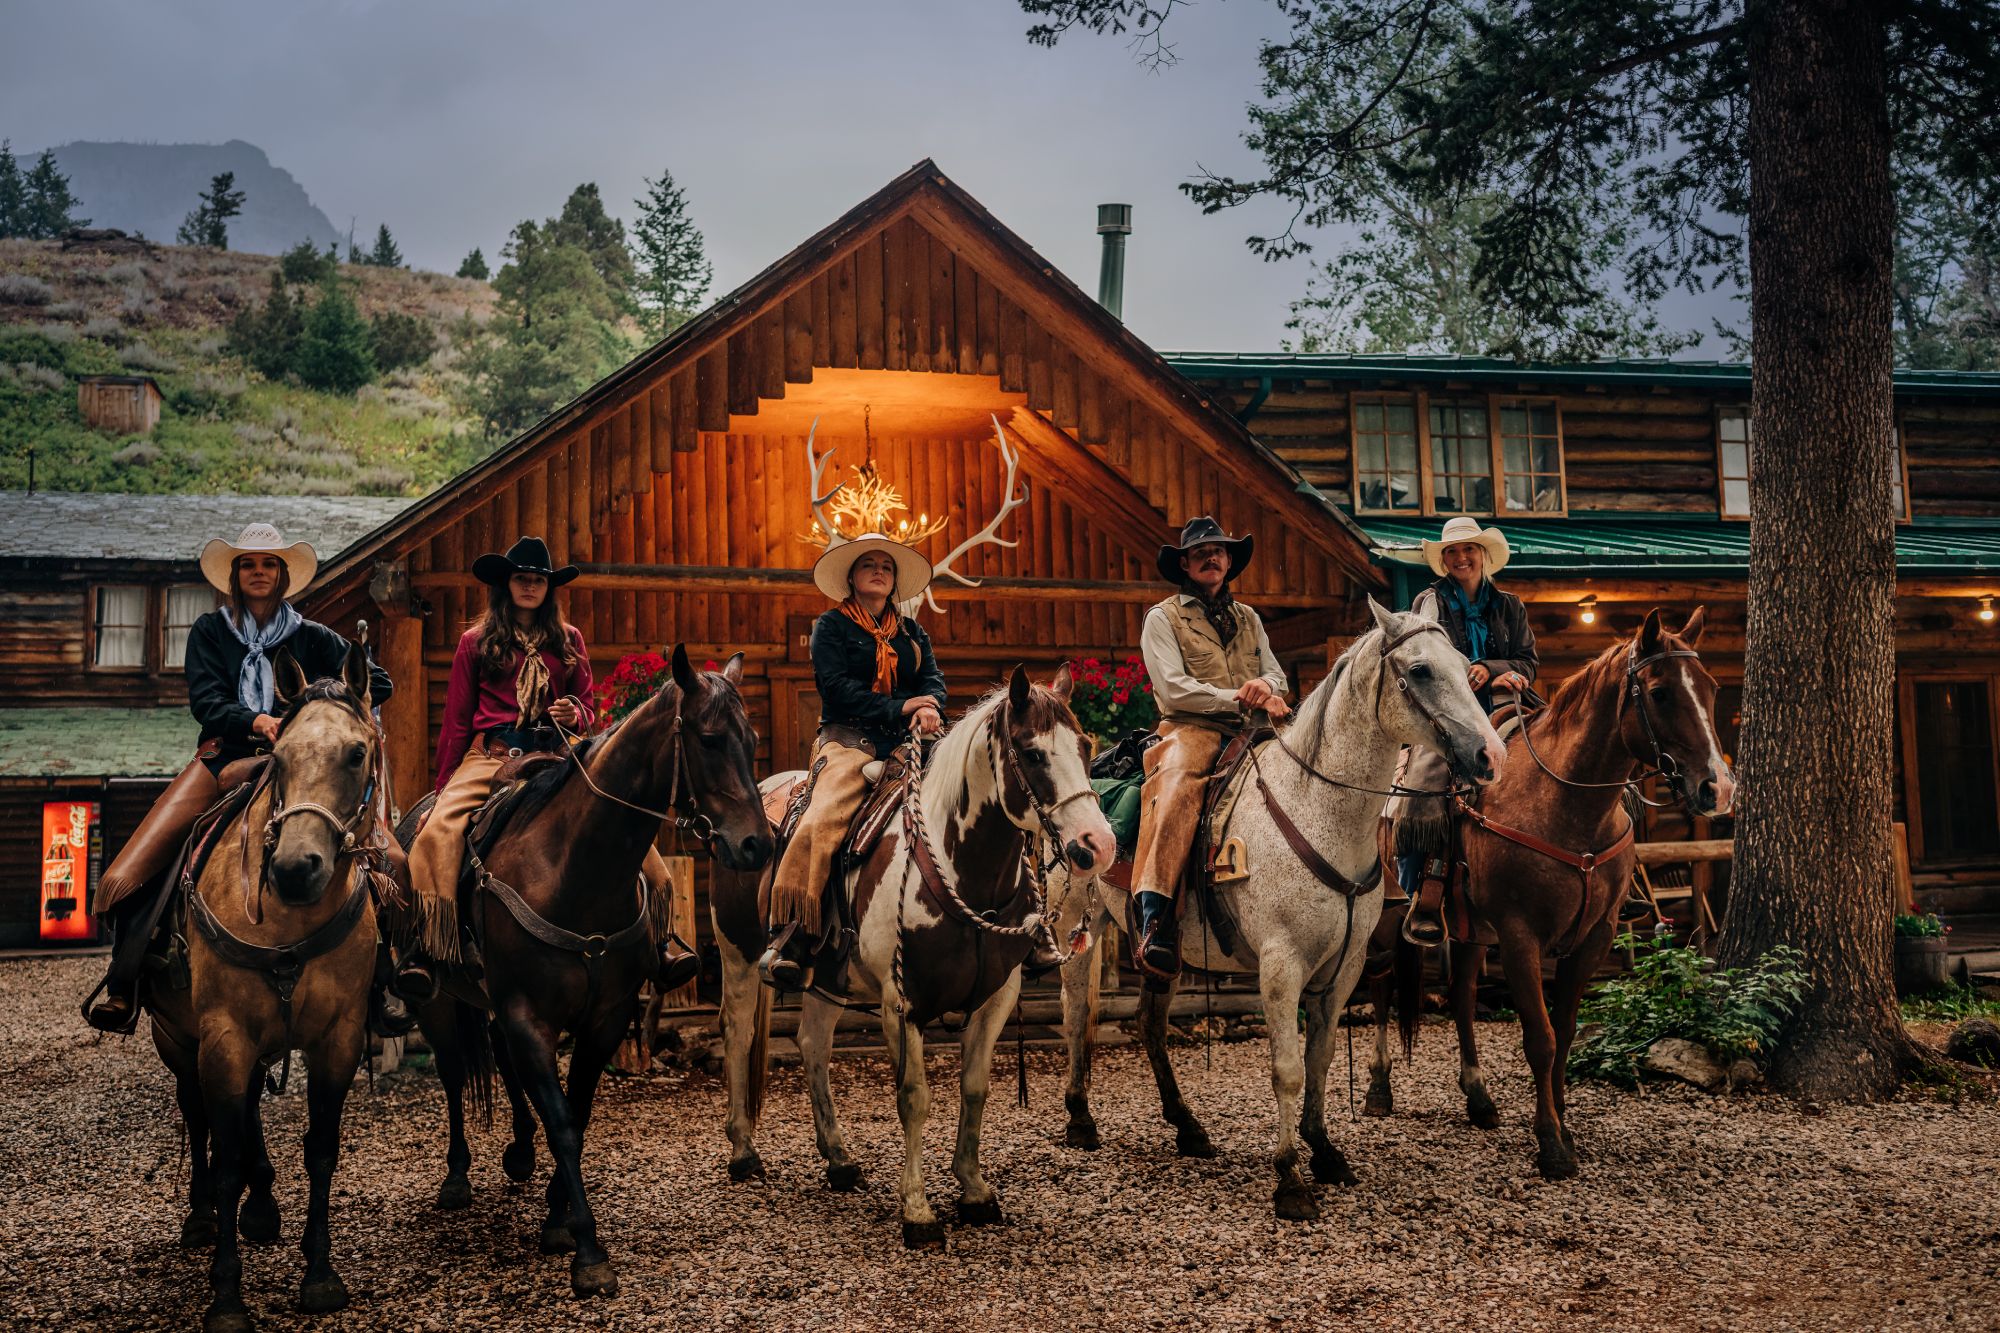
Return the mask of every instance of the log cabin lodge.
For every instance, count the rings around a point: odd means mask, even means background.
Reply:
[[[346,633],[361,618],[398,689],[383,714],[398,799],[406,806],[428,789],[448,667],[458,635],[481,605],[471,560],[527,530],[584,572],[565,594],[602,677],[626,654],[682,640],[698,661],[742,650],[762,770],[801,764],[818,718],[806,634],[823,601],[810,585],[812,496],[865,461],[918,512],[949,519],[924,548],[938,559],[1026,491],[990,543],[972,546],[953,567],[977,588],[941,578],[927,623],[961,706],[1019,661],[1046,675],[1067,658],[1135,653],[1143,612],[1163,595],[1153,555],[1186,516],[1206,511],[1258,543],[1239,593],[1260,611],[1296,685],[1309,688],[1366,622],[1366,594],[1404,606],[1427,578],[1414,547],[1452,514],[1491,516],[1515,549],[1502,583],[1528,600],[1548,683],[1560,679],[1657,606],[1709,608],[1703,658],[1722,682],[1725,746],[1739,726],[1753,443],[1747,366],[1650,360],[1541,367],[1480,358],[1156,353],[926,160],[896,179],[661,342],[434,493],[415,501],[312,501],[237,499],[318,545],[324,562],[300,609]],[[1898,513],[1897,793],[1920,899],[1949,911],[2000,903],[2000,419],[2000,375],[1897,372],[1893,494]],[[42,803],[66,799],[142,804],[181,760],[163,752],[144,773],[115,773],[116,759],[64,766],[74,713],[132,715],[171,703],[172,592],[148,593],[145,686],[105,653],[118,569],[16,533],[18,517],[73,498],[17,495],[8,500],[0,629],[11,670],[0,690],[0,944],[33,941],[42,925]],[[232,533],[246,520],[161,523],[143,558],[163,582],[185,581],[201,538]],[[816,493],[807,434],[835,453]],[[1650,837],[1727,836],[1662,818]],[[1018,475],[995,441],[996,420],[1018,460]],[[191,751],[195,728],[182,713],[175,736]]]

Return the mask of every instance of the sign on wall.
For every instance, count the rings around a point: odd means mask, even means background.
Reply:
[[[86,941],[95,938],[95,924],[89,912],[91,889],[97,881],[102,867],[102,840],[99,803],[88,801],[48,801],[43,806],[41,881],[39,935],[44,941]]]

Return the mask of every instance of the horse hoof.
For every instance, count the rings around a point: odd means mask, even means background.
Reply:
[[[728,1164],[728,1174],[733,1183],[743,1183],[752,1179],[762,1180],[766,1178],[766,1167],[759,1155],[753,1153],[748,1156],[731,1160]]]
[[[1275,1213],[1282,1220],[1307,1222],[1320,1220],[1321,1212],[1310,1188],[1302,1184],[1286,1184],[1278,1187],[1274,1195]]]
[[[281,1221],[276,1202],[267,1194],[252,1196],[244,1202],[238,1217],[238,1234],[243,1242],[251,1245],[264,1246],[277,1244],[281,1239]]]
[[[554,1254],[573,1253],[576,1248],[576,1242],[573,1234],[567,1225],[547,1225],[540,1230],[538,1244],[542,1254]]]
[[[1565,1150],[1554,1150],[1545,1146],[1537,1155],[1537,1169],[1544,1180],[1555,1181],[1571,1179],[1579,1174],[1579,1167],[1574,1155]]]
[[[534,1175],[536,1154],[533,1142],[516,1141],[509,1144],[502,1154],[503,1171],[511,1182],[522,1183],[527,1181]]]
[[[1177,1132],[1176,1145],[1179,1155],[1186,1157],[1207,1159],[1217,1157],[1217,1151],[1203,1128],[1198,1125],[1181,1127]]]
[[[1475,1101],[1470,1099],[1467,1104],[1467,1113],[1469,1121],[1476,1127],[1485,1130],[1497,1129],[1499,1125],[1499,1117],[1496,1105],[1487,1097]]]
[[[902,1225],[903,1241],[908,1249],[930,1249],[942,1251],[945,1247],[945,1232],[941,1223],[935,1220],[924,1222],[913,1222],[905,1220]]]
[[[970,1226],[996,1225],[1004,1221],[997,1198],[975,1202],[961,1199],[957,1206],[957,1220],[961,1225]]]
[[[470,1205],[472,1196],[468,1178],[462,1175],[451,1175],[441,1184],[436,1200],[436,1208],[449,1211],[464,1209]]]
[[[1362,1115],[1371,1118],[1386,1118],[1392,1116],[1394,1112],[1393,1095],[1387,1092],[1378,1093],[1370,1091],[1363,1102]]]
[[[247,1311],[218,1311],[212,1308],[203,1315],[203,1333],[254,1333],[255,1325]]]
[[[826,1181],[829,1188],[837,1192],[850,1192],[856,1189],[862,1181],[863,1173],[858,1163],[846,1162],[829,1165],[826,1170]]]
[[[1315,1152],[1310,1159],[1310,1169],[1318,1183],[1345,1186],[1352,1186],[1358,1184],[1358,1179],[1344,1155],[1336,1149],[1323,1152]]]
[[[1066,1126],[1065,1135],[1066,1146],[1083,1151],[1097,1151],[1102,1146],[1098,1128],[1093,1121],[1072,1121]]]
[[[300,1289],[297,1308],[304,1314],[325,1314],[345,1308],[349,1303],[350,1297],[347,1289],[337,1274],[320,1280],[304,1283]]]
[[[571,1277],[573,1293],[580,1298],[615,1295],[618,1290],[618,1280],[613,1263],[607,1259],[601,1262],[573,1267]]]
[[[219,1232],[214,1218],[191,1215],[184,1220],[180,1233],[179,1244],[184,1248],[208,1248],[215,1244]]]

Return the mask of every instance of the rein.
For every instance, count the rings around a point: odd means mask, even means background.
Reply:
[[[1663,660],[1674,658],[1698,658],[1699,654],[1693,649],[1664,649],[1642,659],[1638,658],[1635,650],[1628,654],[1625,685],[1618,694],[1617,714],[1622,720],[1625,698],[1630,697],[1655,756],[1651,762],[1635,754],[1631,756],[1638,764],[1665,779],[1674,795],[1674,801],[1653,801],[1638,790],[1638,783],[1651,774],[1643,772],[1636,777],[1618,781],[1598,782],[1571,779],[1555,772],[1534,747],[1529,718],[1524,717],[1520,730],[1525,746],[1543,772],[1562,785],[1581,790],[1623,788],[1644,805],[1656,809],[1667,808],[1677,802],[1692,812],[1692,800],[1679,764],[1661,741],[1649,707],[1640,673],[1645,668]],[[1523,695],[1517,689],[1514,693],[1518,705]],[[1623,744],[1623,734],[1621,726],[1618,733]]]
[[[350,892],[338,911],[319,927],[297,942],[280,946],[257,945],[232,934],[197,890],[186,895],[190,913],[199,932],[223,961],[235,967],[263,973],[278,995],[282,1026],[289,1037],[293,1022],[292,997],[306,965],[342,944],[355,929],[368,898],[368,880],[363,874],[350,874]]]
[[[675,814],[684,780],[691,798],[693,794],[692,772],[687,760],[682,717],[677,706],[670,732],[673,749],[673,777],[665,810],[655,810],[606,791],[597,785],[582,754],[578,752],[575,741],[582,738],[551,717],[551,721],[563,741],[566,753],[574,761],[588,789],[601,799],[673,826],[698,841],[706,843],[713,839],[716,830],[704,812],[697,810],[691,815]]]
[[[367,786],[353,812],[344,818],[329,807],[310,801],[288,806],[278,785],[275,754],[245,806],[245,817],[259,790],[270,788],[272,805],[261,835],[258,870],[254,880],[249,872],[250,840],[247,835],[242,842],[245,916],[253,923],[262,924],[262,892],[269,879],[270,858],[286,820],[299,815],[313,815],[325,820],[337,835],[336,862],[360,853],[372,871],[387,872],[388,856],[377,835],[388,823],[384,807],[387,792],[386,745],[379,723],[353,700],[335,697],[316,701],[342,703],[358,716],[369,729],[373,737]],[[293,710],[280,727],[280,738],[300,712]]]

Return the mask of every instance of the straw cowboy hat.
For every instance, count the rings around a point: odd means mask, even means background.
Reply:
[[[1158,570],[1165,580],[1176,585],[1187,583],[1188,576],[1179,563],[1186,553],[1199,546],[1211,544],[1223,545],[1228,551],[1231,563],[1224,584],[1235,579],[1247,566],[1254,552],[1254,536],[1230,537],[1213,517],[1202,515],[1189,520],[1182,530],[1179,545],[1170,544],[1161,546],[1157,559]]]
[[[848,580],[853,565],[863,556],[872,552],[882,552],[891,556],[896,565],[896,585],[892,600],[905,604],[923,592],[933,577],[932,563],[914,549],[876,533],[865,533],[858,537],[828,549],[814,562],[813,577],[816,585],[830,600],[843,601],[852,595]]]
[[[552,558],[546,543],[539,537],[522,536],[504,554],[484,553],[473,562],[472,571],[475,577],[491,586],[505,585],[514,574],[535,574],[547,579],[551,589],[559,588],[578,577],[581,572],[574,564],[552,569]]]
[[[287,597],[297,597],[317,573],[317,554],[308,542],[287,543],[278,529],[269,523],[252,523],[244,528],[233,542],[218,538],[206,542],[199,557],[201,571],[210,584],[224,594],[229,594],[231,575],[235,560],[243,554],[274,554],[284,562],[289,574]]]
[[[1424,560],[1435,574],[1442,577],[1446,574],[1442,559],[1442,550],[1448,546],[1463,543],[1476,543],[1486,550],[1485,575],[1489,577],[1499,572],[1510,560],[1510,547],[1506,536],[1498,528],[1482,528],[1476,519],[1462,516],[1450,519],[1444,526],[1438,539],[1422,541]]]

